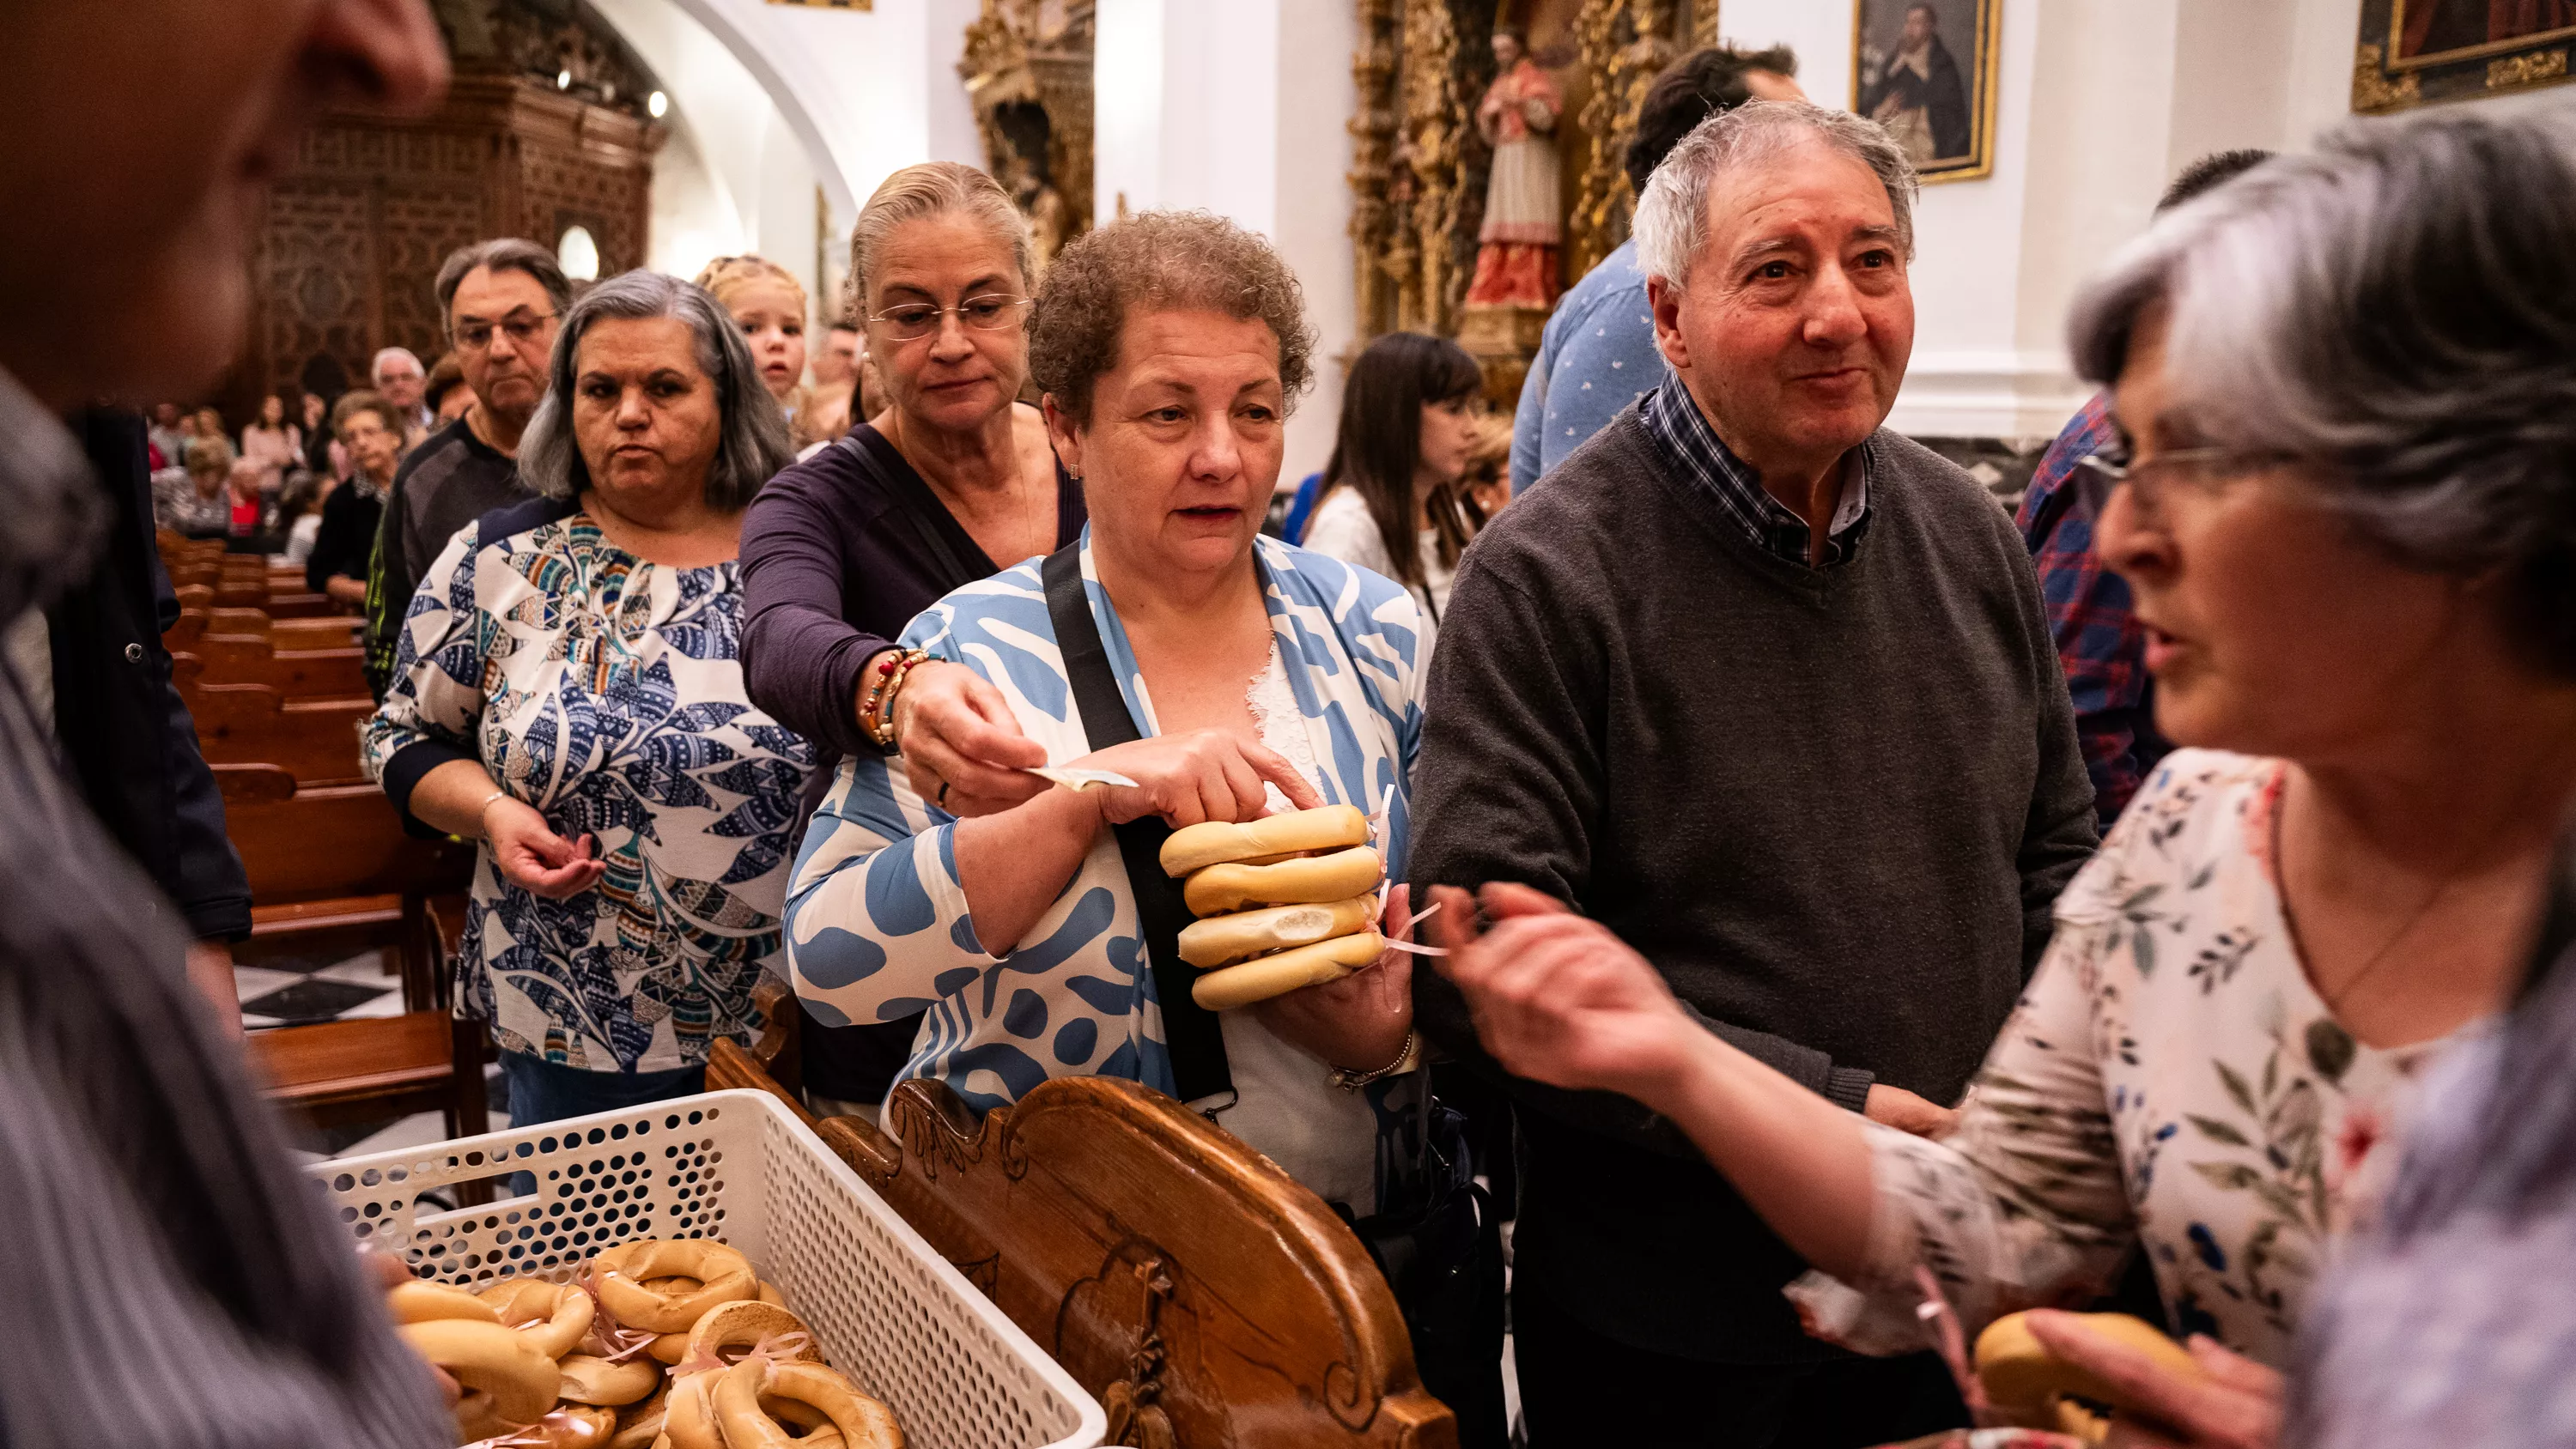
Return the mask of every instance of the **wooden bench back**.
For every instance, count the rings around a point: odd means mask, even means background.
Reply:
[[[1051,1080],[978,1122],[944,1085],[915,1082],[898,1087],[887,1113],[894,1137],[862,1118],[823,1119],[821,1137],[1110,1411],[1110,1443],[1153,1449],[1274,1449],[1359,1445],[1443,1449],[1456,1445],[1455,1416],[1420,1386],[1394,1296],[1356,1238],[1323,1202],[1248,1147],[1159,1092],[1108,1077]],[[750,1055],[719,1042],[709,1085],[777,1087]]]
[[[406,834],[390,800],[373,784],[302,788],[288,771],[263,763],[211,765],[225,800],[228,835],[241,855],[256,906],[377,893],[417,896],[458,888],[471,869],[472,851],[453,842],[416,840]]]
[[[290,700],[269,685],[208,685],[192,683],[181,691],[193,718],[201,751],[209,763],[272,765],[293,776],[299,788],[364,783],[358,740],[359,726],[373,713],[373,703],[363,697],[346,700]]]

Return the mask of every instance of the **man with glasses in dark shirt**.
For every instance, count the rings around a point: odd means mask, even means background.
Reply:
[[[485,513],[532,497],[518,480],[515,456],[521,435],[545,394],[548,362],[560,314],[570,302],[570,285],[552,253],[528,240],[498,239],[460,248],[443,263],[434,290],[473,403],[464,416],[429,437],[405,460],[385,508],[366,600],[367,675],[379,701],[388,687],[400,629],[420,579],[455,534]]]

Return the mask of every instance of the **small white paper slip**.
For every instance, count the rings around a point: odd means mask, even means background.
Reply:
[[[1109,785],[1136,788],[1138,783],[1118,772],[1074,767],[1045,766],[1041,767],[1025,767],[1025,772],[1064,786],[1078,793],[1091,785]]]

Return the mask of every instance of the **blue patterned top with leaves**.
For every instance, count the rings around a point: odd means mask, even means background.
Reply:
[[[780,925],[799,793],[816,760],[810,745],[749,703],[738,658],[741,594],[738,562],[682,569],[649,563],[611,544],[590,516],[563,504],[533,504],[490,515],[457,535],[427,573],[401,630],[393,687],[362,735],[366,763],[377,777],[408,750],[478,761],[502,789],[538,808],[563,837],[595,836],[608,871],[594,888],[565,901],[548,901],[504,880],[486,848],[478,857],[464,929],[458,1012],[488,1021],[503,1049],[595,1071],[653,1071],[701,1063],[718,1036],[746,1042],[758,1028],[751,998],[761,979],[784,974]]]

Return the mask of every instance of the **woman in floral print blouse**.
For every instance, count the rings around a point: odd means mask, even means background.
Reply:
[[[432,828],[483,841],[465,922],[458,1011],[488,1021],[499,1043],[513,1121],[521,1126],[700,1090],[710,1043],[754,1031],[753,988],[785,970],[780,928],[798,794],[814,763],[810,745],[749,704],[739,663],[739,522],[752,494],[790,458],[783,422],[730,318],[698,288],[637,271],[596,286],[566,312],[553,353],[550,393],[532,421],[519,462],[538,499],[488,514],[450,540],[412,598],[399,640],[394,686],[364,734],[366,763],[400,807]]]
[[[2191,1334],[2211,1379],[2183,1385],[2061,1317],[2037,1322],[2052,1347],[2136,1380],[2188,1443],[2265,1444],[2278,1429],[2277,1377],[2316,1276],[2392,1175],[2409,1094],[2431,1061],[2497,1010],[2538,912],[2553,827],[2576,798],[2576,203],[2576,155],[2565,119],[2463,113],[2337,131],[2314,156],[2277,159],[2164,219],[2078,301],[2073,352],[2088,376],[2112,383],[2120,450],[2087,463],[2104,558],[2136,588],[2163,731],[2180,743],[2058,903],[2056,938],[1946,1135],[1912,1138],[1837,1110],[1683,1018],[1648,966],[1608,933],[1519,888],[1487,887],[1493,930],[1443,963],[1467,991],[1485,1041],[1512,1071],[1558,1085],[1619,1090],[1672,1117],[1816,1271],[1789,1288],[1813,1330],[1870,1353],[1922,1349],[1933,1288],[1969,1336],[2003,1311],[2083,1303],[2111,1282],[2134,1244],[2147,1252],[2176,1330]]]

